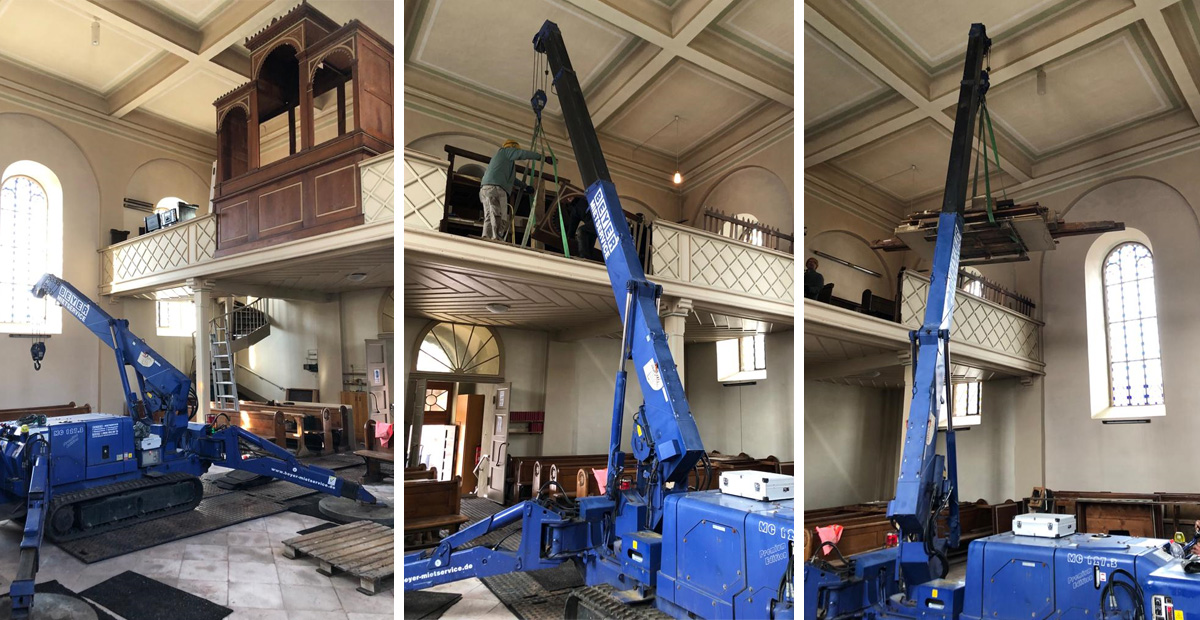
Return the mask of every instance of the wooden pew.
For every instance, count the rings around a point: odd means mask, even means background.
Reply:
[[[603,454],[591,455],[546,456],[536,458],[530,487],[535,494],[552,479],[563,485],[557,489],[550,487],[547,492],[556,493],[560,490],[570,496],[577,493],[578,474],[582,471],[590,474],[593,469],[607,469],[608,456]],[[627,474],[632,475],[636,462],[633,456],[627,452],[624,465]]]
[[[285,415],[280,412],[249,410],[236,411],[228,410],[212,409],[211,413],[214,417],[216,423],[223,423],[222,417],[227,417],[229,424],[241,427],[242,429],[271,441],[281,448],[287,449],[287,437],[285,427]]]
[[[20,408],[8,409],[0,410],[0,422],[4,422],[15,421],[32,414],[41,415],[48,417],[57,417],[87,413],[91,413],[90,405],[75,406],[73,401],[65,405],[44,406],[40,407]]]
[[[896,314],[895,310],[896,304],[895,300],[881,297],[873,295],[872,290],[868,289],[863,291],[861,303],[860,307],[860,311],[871,316],[890,321],[896,321]]]
[[[286,418],[285,426],[292,426],[294,430],[286,431],[286,438],[296,442],[296,456],[305,456],[310,453],[306,438],[312,436],[320,436],[324,452],[336,452],[349,447],[349,433],[343,431],[348,428],[348,420],[352,415],[351,409],[345,405],[332,405],[297,403],[285,404],[277,404],[243,401],[239,404],[241,412],[267,414],[282,413]],[[261,434],[255,431],[250,431],[275,441],[274,430],[269,434]],[[311,430],[307,427],[315,425],[319,428]]]
[[[354,454],[362,457],[366,462],[367,472],[361,479],[361,483],[377,483],[383,480],[382,463],[390,463],[394,471],[394,457],[395,435],[387,446],[382,446],[380,442],[376,437],[376,420],[369,420],[365,426],[365,450],[355,450]],[[410,470],[416,469],[413,479],[418,480],[422,479],[437,480],[436,468],[431,468],[424,470],[425,465],[423,463],[420,468],[406,468],[404,472],[405,481],[410,480],[409,476]],[[422,476],[418,472],[423,470],[428,472]]]
[[[437,480],[438,477],[436,468],[429,468],[423,463],[418,467],[404,468],[404,480]]]
[[[415,549],[434,546],[444,537],[455,532],[468,518],[459,514],[461,505],[461,477],[456,476],[450,481],[425,480],[405,480],[404,485],[404,549]]]

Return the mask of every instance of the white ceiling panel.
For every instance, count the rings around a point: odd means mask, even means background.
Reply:
[[[147,111],[199,130],[207,132],[215,131],[215,109],[212,104],[217,98],[239,85],[233,81],[204,72],[196,72],[141,107]]]
[[[880,79],[870,73],[859,64],[806,24],[804,33],[805,43],[804,74],[810,77],[820,76],[820,87],[804,89],[804,121],[806,129],[838,119],[847,113],[884,98],[892,92]]]
[[[546,0],[533,0],[518,5],[488,0],[432,0],[426,4],[427,14],[424,18],[409,61],[455,82],[527,105],[532,93],[534,58],[532,38],[546,20],[554,21],[570,43],[569,52],[572,64],[585,91],[597,82],[635,40],[632,35],[568,4]],[[546,109],[553,114],[559,109],[556,98],[551,96]]]
[[[673,156],[682,155],[734,123],[763,102],[764,98],[686,61],[677,60],[603,126],[604,132],[629,142]],[[673,125],[675,116],[681,117],[677,127]]]
[[[994,121],[1033,156],[1043,156],[1079,142],[1111,133],[1121,128],[1181,107],[1181,100],[1154,56],[1149,54],[1142,30],[1128,27],[1103,40],[1043,66],[1046,77],[1046,95],[1037,95],[1036,71],[1030,71],[997,87],[987,98]]]
[[[105,95],[129,79],[163,52],[126,34],[113,26],[101,22],[100,45],[92,45],[92,17],[70,5],[53,0],[13,0],[0,5],[0,55],[14,61],[83,87],[99,95]]]

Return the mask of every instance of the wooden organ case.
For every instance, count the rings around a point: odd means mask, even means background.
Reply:
[[[218,234],[216,256],[223,256],[364,224],[358,166],[365,159],[393,150],[394,45],[355,19],[341,26],[304,2],[245,41],[250,52],[252,80],[215,101],[218,132],[218,159],[214,203]]]

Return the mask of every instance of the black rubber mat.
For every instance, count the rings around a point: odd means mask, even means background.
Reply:
[[[405,592],[403,597],[404,613],[405,620],[433,620],[438,618],[462,598],[462,594],[418,591]]]
[[[35,584],[35,594],[34,605],[36,609],[36,594],[54,594],[66,596],[77,599],[84,600],[96,613],[98,620],[116,620],[114,617],[98,607],[90,601],[88,601],[75,592],[64,586],[55,580]],[[10,598],[6,592],[0,599],[0,606],[7,608],[11,606]]]
[[[234,470],[212,478],[213,484],[220,488],[230,490],[243,490],[266,484],[274,481],[273,478],[239,470]]]
[[[551,593],[544,588],[528,573],[517,572],[482,578],[482,582],[509,610],[524,620],[560,620],[564,617],[565,601],[570,592]]]
[[[328,523],[323,523],[313,527],[298,531],[296,535],[304,535],[318,532],[336,527],[340,524],[329,521]]]
[[[572,562],[567,562],[557,567],[528,572],[529,576],[535,580],[542,588],[551,593],[577,588],[585,585],[584,580],[578,570]]]
[[[300,459],[302,463],[327,469],[334,470],[338,470],[358,465],[362,465],[366,462],[362,457],[349,453],[335,453],[328,455]]]
[[[319,502],[322,497],[309,497],[298,500],[294,500],[288,503],[286,509],[291,512],[321,519],[328,521],[337,525],[342,525],[319,511]]]
[[[86,538],[57,543],[62,550],[87,564],[119,556],[139,550],[211,531],[245,521],[283,512],[287,509],[281,504],[242,493],[230,493],[203,500],[198,508],[189,512],[166,517]]]
[[[131,571],[126,571],[80,593],[86,598],[129,620],[220,620],[233,613],[233,610]]]
[[[203,498],[208,498],[226,494],[232,492],[231,490],[222,488],[216,485],[212,478],[206,476],[201,478],[202,485],[204,490]]]

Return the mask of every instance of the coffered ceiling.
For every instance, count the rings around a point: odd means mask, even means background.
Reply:
[[[18,85],[101,116],[143,124],[204,145],[215,146],[215,98],[250,79],[249,55],[243,40],[298,4],[302,0],[0,0],[0,85]],[[310,4],[341,24],[356,18],[388,40],[394,40],[394,3],[390,0],[308,0]],[[99,43],[93,46],[92,27],[99,21]]]
[[[1086,171],[1100,164],[1196,135],[1200,113],[1200,25],[1196,0],[1022,0],[981,3],[885,0],[807,0],[805,4],[805,175],[833,184],[858,197],[876,200],[899,216],[942,195],[966,40],[971,23],[983,22],[993,43],[990,56],[990,89],[986,98],[999,149],[1002,186],[1020,191]]]
[[[498,108],[528,115],[535,77],[532,38],[546,19],[560,27],[600,136],[628,146],[629,152],[650,151],[662,157],[682,159],[739,130],[754,131],[792,113],[794,81],[793,3],[786,0],[524,0],[515,3],[484,0],[405,0],[405,88],[476,107],[485,114]],[[551,118],[559,119],[558,103],[552,94],[546,109]]]

